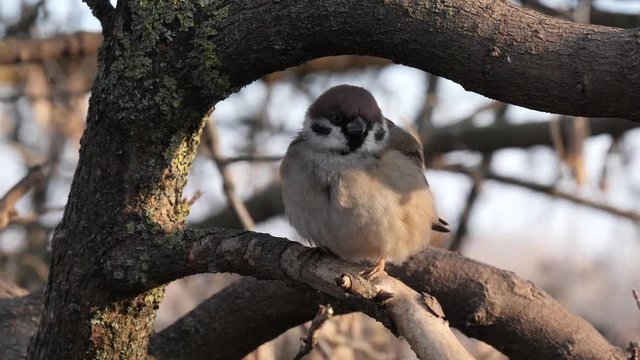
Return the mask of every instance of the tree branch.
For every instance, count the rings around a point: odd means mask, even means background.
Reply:
[[[639,63],[638,49],[630,46],[637,40],[637,31],[574,23],[552,18],[505,1],[459,0],[446,3],[355,1],[332,0],[324,5],[310,0],[302,3],[291,0],[270,4],[263,2],[233,2],[229,4],[229,15],[224,22],[218,46],[224,70],[236,86],[242,86],[264,75],[323,56],[356,53],[383,57],[456,81],[469,90],[503,101],[539,110],[574,115],[602,117],[612,116],[638,119],[640,105],[627,99],[640,98],[640,81],[634,72]],[[0,64],[41,60],[62,55],[59,45],[54,45],[52,50],[30,46],[33,41],[5,40],[0,43]],[[71,51],[68,55],[94,53],[99,43],[94,40],[84,52]],[[99,39],[100,35],[80,33],[83,37]],[[107,1],[87,0],[98,5]],[[326,26],[324,19],[331,19],[331,27]],[[355,19],[353,13],[364,14]],[[301,19],[293,23],[287,19]],[[51,43],[51,39],[38,41]],[[78,35],[65,36],[72,39]]]
[[[358,276],[343,274],[337,281],[344,290],[350,293],[364,298],[383,303],[390,317],[398,332],[409,344],[420,359],[448,359],[469,360],[473,358],[464,348],[450,331],[441,307],[437,300],[430,295],[426,294],[421,295],[398,280],[385,274],[376,277],[372,284]]]
[[[307,336],[301,339],[301,346],[298,352],[294,357],[294,360],[301,360],[314,349],[312,348],[317,345],[318,341],[318,333],[321,328],[327,321],[333,317],[334,311],[330,304],[328,305],[319,305],[319,309],[311,323],[307,332]]]
[[[268,73],[323,56],[350,53],[379,56],[453,80],[467,89],[501,101],[548,112],[597,117],[623,117],[640,121],[640,103],[629,100],[640,98],[640,77],[636,76],[640,61],[640,50],[637,46],[637,31],[574,23],[557,19],[517,6],[509,1],[457,0],[444,2],[408,1],[352,1],[334,0],[325,2],[288,0],[274,3],[264,1],[232,2],[217,43],[223,70],[234,85],[244,85]]]
[[[242,200],[235,191],[235,186],[230,173],[227,168],[228,163],[221,153],[219,137],[214,116],[210,116],[203,133],[203,141],[209,150],[211,158],[219,172],[222,180],[223,190],[229,207],[233,210],[235,215],[241,222],[244,229],[251,230],[255,230],[255,223]]]
[[[566,192],[559,190],[554,185],[547,185],[539,184],[528,181],[506,176],[500,175],[493,172],[487,172],[483,177],[486,179],[500,182],[504,184],[512,185],[566,200],[574,203],[610,213],[611,214],[625,218],[638,223],[640,222],[640,213],[629,210],[623,210],[609,205],[594,201]],[[445,166],[438,169],[465,174],[472,177],[475,176],[473,171],[461,166],[454,165],[450,166]]]
[[[334,283],[340,274],[356,274],[365,268],[340,260],[333,256],[322,256],[321,251],[315,248],[310,248],[282,239],[273,238],[265,234],[214,229],[209,231],[183,232],[184,240],[188,245],[176,252],[139,255],[141,266],[109,256],[103,264],[107,281],[117,289],[138,291],[166,275],[188,274],[202,272],[231,272],[269,279],[282,279],[327,293],[337,299],[346,299],[346,294]],[[372,285],[362,278],[355,276],[378,292],[384,291],[392,297],[383,304],[370,297],[360,297],[361,304],[357,308],[391,328],[397,330],[399,335],[406,338],[421,359],[466,359],[466,352],[442,319],[430,313],[425,306],[418,306],[416,301],[422,297],[393,278],[382,276]],[[183,269],[175,268],[165,273],[163,266],[153,260],[146,261],[146,257],[154,257],[176,256],[171,261],[182,262]],[[129,247],[127,245],[114,249],[114,255]],[[431,333],[420,336],[416,329]],[[405,314],[409,310],[416,311],[411,315]]]
[[[78,32],[70,34],[62,34],[43,39],[16,39],[12,38],[0,40],[0,65],[7,65],[23,63],[41,62],[52,61],[64,56],[74,57],[91,55],[95,56],[98,48],[102,42],[102,35],[97,33],[83,32]]]
[[[48,171],[47,165],[40,165],[31,168],[23,178],[10,189],[5,194],[0,200],[0,230],[4,229],[17,215],[15,208],[16,203],[28,192],[35,186],[43,180]]]
[[[616,359],[624,357],[622,350],[611,345],[587,322],[573,315],[542,291],[511,273],[482,264],[447,251],[430,248],[412,259],[403,268],[390,268],[390,274],[406,282],[411,288],[430,293],[439,300],[452,325],[469,335],[490,343],[510,357],[525,359],[555,358],[559,359],[608,358]],[[286,240],[252,232],[217,229],[179,232],[153,241],[154,246],[145,246],[148,242],[134,240],[114,249],[103,260],[102,269],[108,285],[115,289],[138,292],[180,277],[201,272],[233,272],[265,279],[280,279],[288,282],[312,287],[340,301],[347,301],[342,291],[332,282],[337,274],[358,272],[361,268]],[[359,307],[378,319],[384,318],[378,308]],[[308,314],[310,319],[318,306],[316,302]],[[279,310],[287,307],[276,305]],[[260,309],[252,307],[252,312]]]
[[[115,9],[111,4],[109,0],[83,0],[91,10],[93,15],[99,20],[103,27],[103,32],[109,29]]]
[[[338,315],[353,311],[342,303],[327,295],[302,287],[293,288],[280,281],[259,281],[249,277],[245,277],[210,297],[190,312],[165,329],[150,338],[149,353],[158,359],[176,359],[207,360],[211,359],[211,349],[217,349],[215,359],[240,359],[262,344],[272,339],[289,329],[312,319],[319,305],[331,302]],[[191,339],[188,341],[176,341],[176,339]]]
[[[549,122],[535,122],[531,121],[519,124],[503,123],[495,123],[486,127],[478,127],[469,122],[459,123],[448,126],[433,129],[424,144],[424,152],[426,156],[430,157],[447,152],[458,150],[466,150],[487,153],[506,148],[526,148],[541,145],[553,145],[549,132]],[[617,137],[630,130],[640,127],[639,123],[617,119],[611,119],[589,118],[588,122],[591,130],[590,136],[595,136],[607,133],[613,137]],[[560,121],[571,121],[567,118]]]

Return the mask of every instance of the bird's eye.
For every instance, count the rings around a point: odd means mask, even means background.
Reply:
[[[341,113],[335,112],[337,113],[332,113],[328,114],[327,118],[333,125],[337,125],[337,126],[341,125],[344,121],[344,118]]]

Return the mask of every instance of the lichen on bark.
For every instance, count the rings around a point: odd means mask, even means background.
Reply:
[[[183,226],[189,208],[181,195],[197,148],[207,112],[217,100],[229,93],[229,82],[219,70],[221,66],[213,40],[226,13],[220,1],[164,1],[132,0],[118,5],[110,29],[104,29],[105,39],[99,55],[99,70],[92,91],[86,129],[82,139],[80,157],[64,217],[56,231],[52,245],[52,266],[40,330],[29,347],[29,358],[58,358],[141,359],[146,357],[146,347],[155,311],[163,297],[163,286],[140,293],[116,293],[108,291],[100,274],[101,255],[126,241],[162,238],[166,240],[152,245],[180,247],[182,239],[173,234]],[[135,262],[136,273],[127,275],[146,282],[149,255],[143,253]]]

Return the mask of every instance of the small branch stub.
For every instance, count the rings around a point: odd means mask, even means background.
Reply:
[[[359,296],[365,299],[371,300],[380,305],[384,305],[385,301],[393,297],[392,293],[380,290],[372,283],[359,275],[343,274],[336,278],[336,284],[346,292],[353,295]]]

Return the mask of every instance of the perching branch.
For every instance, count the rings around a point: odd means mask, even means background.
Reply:
[[[304,247],[296,243],[263,234],[216,229],[205,231],[187,231],[181,234],[182,238],[172,240],[187,245],[174,252],[150,254],[139,246],[136,251],[145,251],[145,255],[137,257],[139,265],[135,265],[121,257],[126,245],[113,250],[116,257],[107,256],[103,264],[107,281],[116,289],[139,291],[161,279],[169,281],[170,277],[205,272],[231,272],[260,278],[285,280],[321,291],[343,301],[347,298],[342,289],[335,285],[336,277],[343,273],[357,274],[365,267],[352,265],[333,256],[323,256],[318,249]],[[461,355],[466,353],[458,342],[450,329],[442,319],[426,313],[427,309],[420,311],[415,303],[417,294],[393,278],[383,277],[384,281],[375,285],[397,297],[397,301],[392,299],[383,307],[375,299],[363,297],[360,310],[380,321],[408,340],[421,359],[428,359],[429,353],[438,354],[434,359],[462,359]],[[166,266],[154,262],[156,257],[166,259],[166,255],[175,256],[168,272]],[[417,336],[416,329],[431,332],[430,336]],[[414,317],[405,314],[408,309],[419,312]],[[126,258],[134,254],[128,249]]]
[[[390,268],[390,274],[400,279],[413,289],[428,292],[437,298],[452,325],[469,335],[488,342],[509,356],[521,359],[555,358],[564,359],[597,358],[622,358],[622,350],[611,345],[587,322],[573,315],[542,291],[511,273],[467,259],[454,253],[430,248],[412,259],[403,268]],[[107,279],[107,284],[115,289],[139,292],[181,277],[202,272],[233,272],[265,279],[278,279],[295,284],[312,287],[340,301],[346,300],[344,294],[333,282],[336,276],[343,273],[357,273],[361,268],[289,241],[258,233],[220,229],[185,231],[156,239],[152,242],[132,240],[115,249],[103,259],[102,270]],[[385,319],[379,308],[361,305],[359,309],[378,319]],[[314,304],[306,320],[310,320],[318,304]],[[566,350],[571,343],[571,351]]]
[[[344,274],[336,281],[345,291],[360,297],[383,303],[398,332],[409,344],[420,359],[431,359],[435,360],[448,359],[469,360],[473,358],[464,348],[449,329],[445,316],[440,305],[436,299],[430,295],[418,293],[398,280],[385,274],[378,277],[371,283],[358,276]]]

